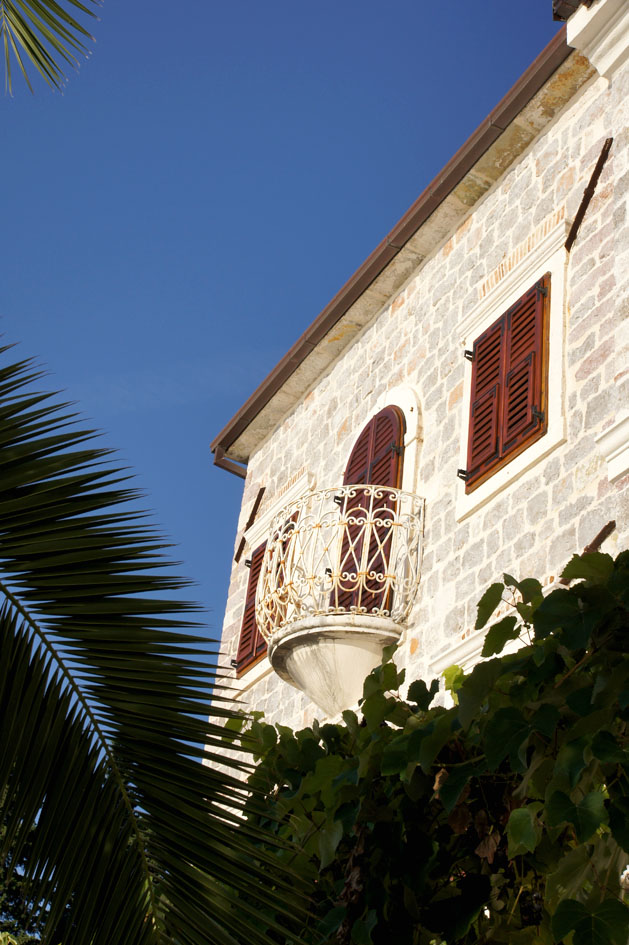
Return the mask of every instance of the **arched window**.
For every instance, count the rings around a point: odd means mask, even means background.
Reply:
[[[395,495],[386,492],[386,488],[399,489],[402,479],[404,428],[404,416],[399,408],[390,405],[375,415],[360,434],[349,457],[344,476],[344,485],[375,485],[385,487],[383,492],[356,489],[344,495],[341,514],[346,523],[340,554],[338,582],[332,595],[331,604],[334,608],[371,613],[391,608],[391,591],[387,587],[386,577],[392,539],[392,528],[386,524],[389,512],[395,508]]]
[[[347,464],[344,476],[344,484],[374,484],[398,488],[401,484],[403,456],[404,418],[401,410],[393,405],[385,408],[372,418],[358,437]]]

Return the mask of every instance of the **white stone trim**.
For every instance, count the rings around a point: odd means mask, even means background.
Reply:
[[[234,699],[242,700],[248,691],[257,683],[272,673],[272,668],[267,655],[265,654],[264,658],[259,660],[256,664],[245,670],[240,677],[237,678],[234,671],[234,678],[230,680],[230,693],[233,694]]]
[[[507,488],[538,462],[566,440],[565,372],[564,368],[566,275],[568,255],[564,247],[569,225],[562,212],[552,216],[558,222],[544,233],[545,223],[538,228],[541,234],[538,242],[520,259],[520,246],[506,260],[513,258],[515,263],[459,324],[458,331],[461,337],[462,350],[471,349],[476,338],[495,321],[539,279],[547,272],[551,273],[549,333],[548,404],[548,425],[546,434],[492,475],[472,492],[466,495],[464,482],[460,481],[457,486],[456,515],[458,523],[471,515]],[[458,468],[466,468],[467,458],[472,369],[470,362],[466,361],[460,446]]]
[[[382,410],[387,407],[396,406],[401,410],[404,415],[406,428],[404,436],[404,448],[401,490],[412,493],[417,495],[416,482],[419,458],[423,435],[422,417],[419,397],[416,390],[412,387],[407,385],[400,385],[384,392],[378,399],[375,407],[365,421],[365,426]]]
[[[428,665],[428,678],[440,678],[446,669],[453,665],[457,665],[468,675],[477,664],[486,660],[481,655],[485,638],[491,626],[487,626],[479,630],[474,630],[465,638],[432,659]],[[507,655],[516,652],[527,644],[517,637],[515,640],[508,641],[499,655]],[[495,657],[487,657],[491,659]]]
[[[624,410],[614,424],[595,437],[596,441],[609,468],[609,479],[611,483],[616,481],[629,473],[629,410]]]
[[[477,663],[481,661],[481,652],[487,631],[487,627],[477,631],[473,631],[470,635],[435,656],[428,664],[428,678],[440,678],[448,667],[455,665],[460,666],[467,675]]]
[[[315,479],[313,474],[306,469],[285,489],[268,504],[258,516],[244,535],[248,552],[254,551],[267,537],[273,519],[284,506],[289,504],[315,488]]]
[[[613,74],[629,57],[629,5],[626,0],[597,0],[588,8],[582,5],[567,21],[567,44],[582,52],[602,76],[609,80]]]
[[[571,225],[565,216],[565,208],[562,208],[538,226],[532,236],[514,249],[479,287],[479,301],[475,307],[460,320],[457,329],[462,344],[472,343],[474,339],[509,307],[526,289],[526,284],[532,280],[531,274],[545,265],[552,255],[564,246]]]

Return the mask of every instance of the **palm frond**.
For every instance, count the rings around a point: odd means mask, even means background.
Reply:
[[[0,367],[0,599],[1,664],[0,669],[0,812],[5,829],[0,856],[15,862],[34,826],[27,876],[33,908],[42,911],[43,941],[68,945],[144,945],[169,942],[184,945],[266,945],[273,930],[282,935],[282,917],[302,909],[298,885],[291,875],[278,875],[277,859],[263,858],[255,844],[260,836],[239,817],[246,796],[238,764],[221,753],[224,728],[205,719],[216,678],[215,655],[200,635],[194,605],[175,597],[186,581],[164,572],[164,540],[143,522],[125,471],[110,463],[108,451],[90,444],[91,433],[74,427],[67,407],[31,390],[35,371],[29,361]],[[228,703],[215,699],[213,713],[218,720],[235,715]]]
[[[27,70],[28,63],[53,87],[61,88],[66,80],[63,70],[64,63],[78,69],[79,57],[88,56],[87,42],[94,39],[74,14],[95,17],[95,11],[78,0],[64,0],[63,4],[50,0],[0,0],[0,30],[4,50],[5,72],[5,88],[10,94],[12,86],[11,56],[14,56],[28,86],[33,91]],[[93,6],[98,6],[101,0],[88,0]]]

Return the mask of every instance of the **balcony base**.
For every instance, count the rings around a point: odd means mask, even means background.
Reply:
[[[271,640],[268,653],[271,664],[281,678],[303,692],[323,710],[327,717],[334,717],[344,710],[355,705],[362,696],[364,679],[381,660],[384,646],[398,642],[402,628],[390,618],[372,615],[347,613],[307,616],[276,631]]]

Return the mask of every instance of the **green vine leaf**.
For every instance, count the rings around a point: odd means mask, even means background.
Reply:
[[[592,741],[592,752],[597,759],[605,763],[615,764],[620,763],[628,764],[629,760],[629,753],[626,749],[621,748],[611,732],[603,730],[596,733]]]
[[[502,651],[507,642],[518,638],[519,634],[518,622],[516,617],[512,616],[506,616],[495,624],[491,626],[486,635],[481,655],[485,658],[498,654]]]
[[[591,876],[591,862],[589,849],[586,844],[582,844],[572,849],[560,859],[555,870],[549,874],[546,883],[546,902],[552,911],[560,901],[578,894],[582,891],[586,882]]]
[[[574,825],[578,841],[583,844],[590,838],[603,823],[607,823],[608,818],[603,795],[600,791],[594,791],[585,796],[577,805],[565,793],[555,790],[546,806],[550,826],[558,826],[565,822],[570,823]]]
[[[555,705],[544,703],[538,709],[531,720],[531,726],[534,731],[539,732],[549,738],[554,735],[561,717],[559,710]]]
[[[567,899],[559,904],[552,919],[551,927],[557,943],[573,932],[573,945],[626,945],[629,932],[629,908],[617,900],[607,900],[591,911],[583,904],[573,899]]]
[[[454,693],[459,689],[465,677],[464,670],[456,664],[452,664],[443,671],[443,675],[446,690],[450,691]]]
[[[478,609],[475,629],[480,629],[484,627],[500,603],[504,589],[504,583],[493,583],[485,592],[478,604]]]
[[[338,846],[343,836],[343,827],[341,821],[332,821],[324,825],[321,829],[319,835],[319,847],[320,869],[322,870],[330,865],[334,858]]]
[[[481,713],[481,709],[486,702],[497,680],[504,670],[500,660],[494,659],[489,661],[478,664],[468,676],[464,677],[458,693],[459,706],[458,713],[460,723],[466,731]]]
[[[555,589],[541,603],[533,616],[533,623],[536,639],[542,639],[566,626],[572,626],[575,622],[580,625],[581,617],[581,609],[578,597],[566,589]]]
[[[357,945],[371,945],[372,941],[371,933],[377,922],[377,915],[376,911],[372,909],[367,914],[365,919],[357,919],[352,926],[351,937],[351,941]]]
[[[538,605],[543,599],[543,591],[541,583],[537,579],[531,578],[526,578],[521,581],[518,581],[510,575],[505,573],[503,576],[506,585],[515,587],[520,593],[525,604],[529,604]]]
[[[414,681],[409,687],[408,692],[408,700],[416,704],[421,711],[427,711],[434,697],[439,690],[439,680],[433,679],[429,689],[423,680]]]
[[[612,835],[617,844],[626,852],[629,854],[629,796],[614,798],[609,807],[609,824]]]
[[[409,760],[409,736],[405,735],[400,735],[392,740],[385,748],[383,752],[381,766],[381,773],[385,776],[389,775],[400,774],[405,771]]]
[[[472,777],[478,772],[484,768],[484,760],[479,761],[471,761],[453,769],[448,773],[448,777],[441,782],[439,789],[438,796],[445,810],[449,814],[452,812],[460,798],[462,793]]]
[[[537,817],[531,807],[527,806],[512,811],[506,828],[508,840],[508,855],[511,859],[526,852],[533,853],[539,843],[542,835],[542,829]]]
[[[422,740],[419,752],[419,763],[424,773],[428,772],[438,754],[450,737],[452,728],[452,716],[448,713],[444,713],[435,720],[433,731]]]
[[[603,584],[607,583],[614,570],[614,560],[607,554],[599,552],[593,552],[588,554],[574,555],[563,571],[561,577],[567,581],[582,579],[599,582]]]
[[[514,707],[508,707],[497,711],[487,724],[484,737],[485,751],[490,769],[495,770],[503,759],[509,756],[512,764],[518,770],[522,770],[524,766],[524,754],[527,740],[531,732],[531,726],[519,710]]]
[[[578,782],[580,776],[586,765],[584,754],[586,748],[588,744],[587,740],[583,738],[577,738],[561,746],[557,755],[556,768],[556,776],[559,778],[564,778],[571,789],[575,787]]]

